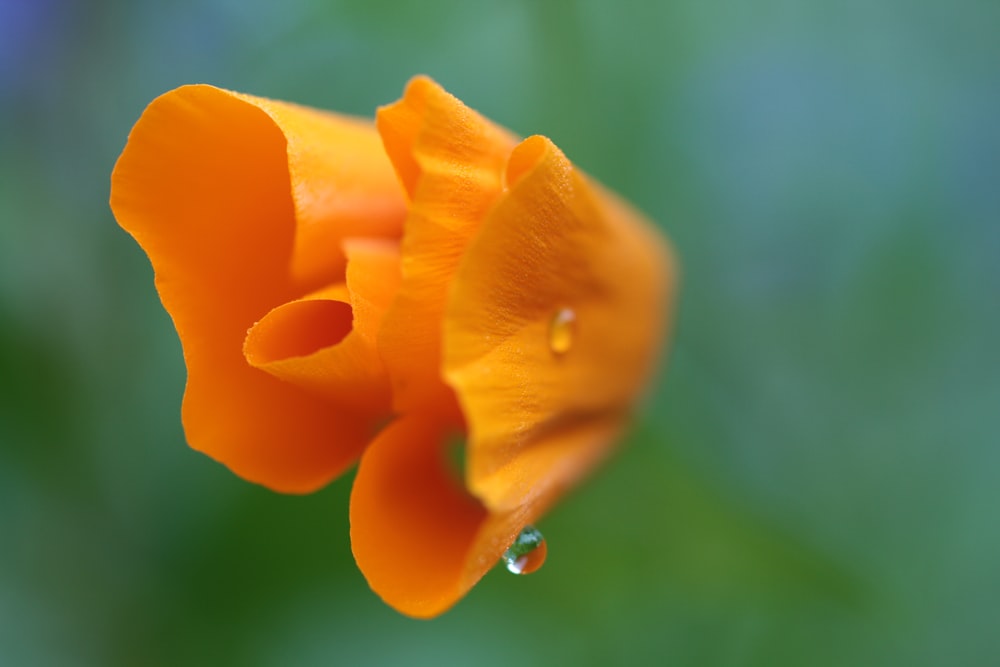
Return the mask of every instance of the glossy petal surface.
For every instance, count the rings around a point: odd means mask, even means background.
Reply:
[[[189,445],[225,463],[240,475],[279,490],[305,492],[323,485],[352,462],[369,437],[368,428],[343,410],[333,409],[321,397],[248,366],[241,351],[247,330],[273,307],[300,298],[314,282],[343,280],[343,256],[337,243],[327,254],[332,263],[321,271],[295,271],[300,210],[312,230],[335,221],[340,209],[324,209],[319,191],[354,188],[360,198],[361,179],[370,184],[367,197],[373,210],[388,212],[384,221],[373,216],[372,233],[392,232],[402,206],[388,163],[371,157],[377,138],[372,128],[359,121],[234,94],[208,86],[187,86],[160,97],[145,110],[116,166],[112,182],[112,207],[120,224],[133,235],[151,258],[160,296],[180,335],[188,371],[182,414]],[[324,168],[325,162],[303,148],[322,136],[342,135],[355,138],[331,149],[360,168],[340,185],[341,171]],[[328,185],[303,187],[299,180],[307,176]],[[339,235],[309,231],[329,239]],[[313,260],[300,260],[298,265],[309,266]]]
[[[377,124],[389,156],[411,200],[402,245],[402,284],[397,299],[387,315],[379,344],[393,380],[394,400],[398,412],[414,409],[455,412],[450,392],[441,379],[442,322],[455,271],[470,241],[502,191],[505,162],[517,139],[470,109],[426,77],[417,77],[409,84],[401,101],[378,110]]]
[[[363,455],[351,496],[351,540],[355,559],[374,591],[393,607],[410,616],[427,618],[439,615],[456,603],[497,561],[519,532],[544,510],[549,499],[542,497],[511,512],[490,513],[466,492],[447,464],[445,449],[452,427],[421,417],[403,417],[384,429]]]
[[[445,375],[456,391],[469,426],[468,488],[492,510],[509,509],[551,486],[568,486],[587,470],[613,442],[614,424],[624,422],[632,404],[655,365],[665,326],[664,314],[673,289],[673,265],[668,250],[643,217],[586,177],[545,137],[529,137],[511,156],[507,177],[510,190],[492,210],[457,271],[446,318]],[[553,349],[552,319],[566,309],[575,314],[573,340],[566,349]]]

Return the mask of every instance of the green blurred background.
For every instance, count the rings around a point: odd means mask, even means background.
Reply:
[[[1000,665],[1000,3],[990,0],[563,2],[194,1],[0,0],[0,664],[5,665],[752,665]],[[170,321],[159,305],[147,260],[107,209],[109,174],[130,128],[152,97],[180,84],[198,82],[365,115],[398,97],[409,75],[430,73],[467,103],[522,134],[547,133],[575,161],[648,211],[674,239],[685,268],[678,324],[669,362],[620,456],[540,523],[550,546],[546,568],[527,578],[495,570],[450,613],[429,623],[402,618],[369,592],[350,555],[347,519],[348,477],[309,497],[283,497],[250,485],[185,445],[178,415],[185,370]]]

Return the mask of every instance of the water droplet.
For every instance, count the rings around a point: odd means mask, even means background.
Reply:
[[[513,544],[504,552],[502,559],[505,565],[510,572],[521,575],[531,574],[539,569],[545,561],[547,553],[547,545],[540,531],[529,525],[522,530]]]
[[[557,310],[550,321],[549,330],[549,345],[550,349],[554,354],[561,355],[569,351],[573,344],[576,330],[576,314],[574,310],[565,307]]]

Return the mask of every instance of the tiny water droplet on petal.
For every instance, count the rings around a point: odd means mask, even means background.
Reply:
[[[504,552],[502,559],[508,571],[520,575],[530,574],[536,571],[544,564],[547,553],[547,545],[540,531],[529,525],[522,530],[513,544]]]
[[[574,310],[565,307],[557,310],[550,320],[548,339],[550,350],[557,355],[562,355],[569,351],[573,344],[576,331],[576,314]]]

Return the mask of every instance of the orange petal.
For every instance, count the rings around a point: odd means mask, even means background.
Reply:
[[[327,401],[248,366],[241,351],[247,329],[274,306],[298,298],[311,281],[343,279],[343,263],[339,249],[330,253],[332,268],[305,279],[291,271],[297,240],[297,211],[311,222],[337,225],[338,208],[320,215],[331,195],[308,200],[313,192],[355,192],[354,206],[361,207],[365,192],[374,215],[373,233],[382,228],[378,212],[402,208],[399,196],[386,194],[399,187],[389,166],[370,155],[378,136],[357,121],[230,93],[208,86],[187,86],[170,92],[151,103],[133,130],[112,176],[111,206],[119,223],[136,238],[151,259],[161,300],[174,320],[184,351],[189,376],[183,404],[183,419],[189,444],[223,462],[242,476],[280,490],[304,492],[321,486],[349,465],[369,434],[365,425],[329,409]],[[303,148],[317,138],[354,134],[358,139],[339,146],[314,146],[311,153],[360,167],[350,174],[333,171]]]
[[[589,470],[610,447],[632,403],[653,368],[663,335],[675,280],[672,254],[643,216],[579,172],[548,139],[538,136],[525,140],[511,155],[507,176],[511,188],[488,217],[457,271],[445,322],[445,376],[456,391],[468,423],[470,437],[467,464],[468,488],[492,510],[516,507],[535,494],[568,487]],[[556,321],[568,312],[573,316],[570,323]]]
[[[388,377],[376,346],[377,331],[399,283],[399,244],[382,241],[354,241],[347,243],[348,264],[346,286],[337,285],[305,298],[278,306],[254,325],[247,334],[243,349],[248,363],[281,379],[317,392],[338,406],[349,406],[359,419],[381,420],[388,416],[391,405]]]
[[[400,101],[379,110],[376,122],[388,154],[411,200],[402,246],[403,281],[397,300],[387,315],[379,343],[393,383],[396,409],[403,412],[417,407],[424,410],[444,404],[453,405],[453,397],[441,378],[442,320],[453,274],[470,240],[478,229],[481,221],[502,192],[504,164],[517,139],[461,103],[428,78],[413,78]]]
[[[332,276],[342,275],[345,257],[342,248],[344,239],[355,237],[399,238],[405,213],[405,201],[384,152],[381,140],[370,121],[266,99],[236,94],[240,98],[266,112],[285,136],[295,213],[296,231],[290,271],[294,281],[311,289],[329,282]]]
[[[429,418],[406,416],[387,426],[363,454],[351,495],[351,540],[355,558],[373,590],[398,612],[426,619],[442,613],[458,601],[497,561],[527,523],[532,522],[546,507],[551,498],[542,497],[513,511],[492,515],[466,493],[450,473],[445,455],[448,427]]]

